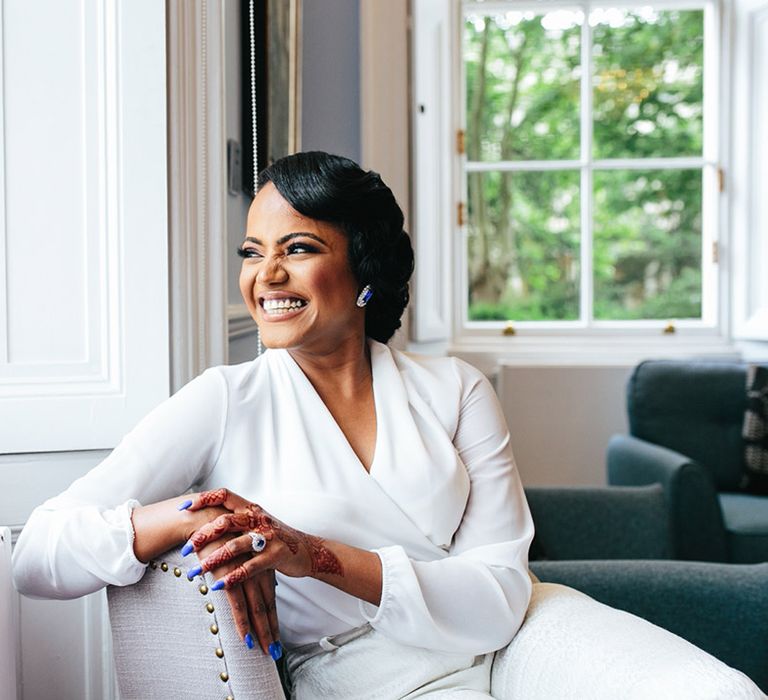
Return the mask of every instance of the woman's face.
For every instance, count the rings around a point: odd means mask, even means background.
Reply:
[[[356,306],[358,286],[349,266],[347,255],[348,240],[337,226],[305,217],[293,209],[272,184],[268,182],[254,198],[248,214],[246,236],[242,246],[244,254],[239,283],[242,296],[252,316],[259,326],[262,342],[268,348],[300,349],[322,353],[333,351],[346,339],[364,337],[364,310]]]

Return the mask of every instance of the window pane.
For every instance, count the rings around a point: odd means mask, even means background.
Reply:
[[[698,156],[702,155],[703,61],[703,11],[659,11],[647,7],[636,10],[609,8],[593,10],[589,17],[593,30],[594,80],[594,156],[600,158]]]
[[[600,320],[701,318],[701,223],[702,175],[701,170],[657,170],[653,171],[596,171],[594,178],[594,317]]]
[[[555,172],[469,173],[468,263],[469,267],[469,320],[573,320],[579,317],[579,171],[553,171]]]
[[[466,96],[467,152],[469,160],[575,159],[579,157],[580,34],[583,15],[581,11],[560,10],[538,15],[532,12],[505,12],[487,15],[472,13],[465,16],[463,49],[466,77]]]

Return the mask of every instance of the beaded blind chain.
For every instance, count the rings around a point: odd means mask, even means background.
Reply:
[[[250,0],[249,5],[249,29],[250,51],[250,78],[251,100],[252,134],[253,189],[254,197],[257,192],[258,166],[257,115],[256,90],[256,53],[254,0]],[[263,348],[259,329],[257,328],[257,356],[262,354]]]

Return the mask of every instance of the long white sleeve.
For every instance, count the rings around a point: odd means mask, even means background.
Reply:
[[[181,494],[213,467],[218,455],[226,416],[226,385],[218,370],[208,370],[152,411],[121,442],[105,460],[59,495],[45,502],[32,513],[14,549],[13,560],[14,583],[20,592],[31,596],[53,598],[73,598],[95,591],[107,584],[127,585],[139,580],[146,566],[135,558],[133,547],[132,509],[139,503],[150,503]]]
[[[523,619],[530,599],[531,585],[527,567],[529,546],[533,536],[533,524],[511,452],[509,434],[496,396],[487,380],[476,370],[459,361],[453,363],[464,389],[458,423],[453,443],[470,477],[470,494],[464,514],[446,558],[430,561],[418,561],[409,557],[403,547],[394,545],[377,549],[383,565],[382,599],[379,607],[361,602],[361,609],[374,628],[403,643],[439,650],[481,654],[503,647],[513,638]]]

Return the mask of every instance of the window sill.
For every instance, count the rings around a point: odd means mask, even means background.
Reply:
[[[511,336],[470,335],[460,336],[447,343],[409,343],[409,351],[431,354],[448,354],[464,359],[491,376],[500,364],[523,366],[633,366],[646,359],[704,358],[716,360],[741,360],[743,354],[731,341],[714,334],[691,334],[679,332],[671,335],[635,335],[617,334],[537,336],[519,334]]]

